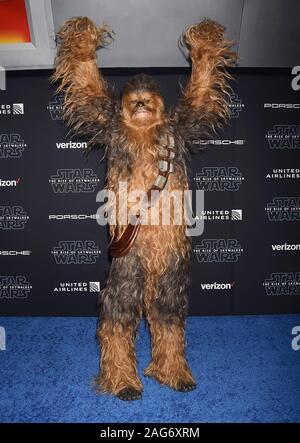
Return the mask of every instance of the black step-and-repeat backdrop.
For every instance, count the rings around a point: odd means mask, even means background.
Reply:
[[[189,165],[191,189],[204,191],[205,208],[198,216],[204,219],[204,233],[193,239],[192,284],[190,291],[190,315],[213,314],[300,313],[300,156],[300,121],[299,117],[300,81],[290,70],[236,70],[229,125],[216,139],[209,142],[206,150],[193,157]],[[0,92],[0,315],[96,315],[97,294],[104,285],[109,268],[107,228],[99,226],[94,216],[100,204],[96,202],[96,194],[104,186],[105,164],[99,162],[101,153],[94,153],[87,159],[83,156],[85,141],[71,140],[61,119],[62,98],[54,95],[54,89],[48,82],[50,71],[8,72],[6,90]],[[174,105],[178,96],[178,82],[184,84],[188,75],[188,70],[147,70],[160,81],[168,106]],[[103,71],[109,82],[119,90],[131,74],[136,71]]]

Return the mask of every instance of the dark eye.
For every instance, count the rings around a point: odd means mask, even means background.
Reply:
[[[137,102],[137,100],[131,100],[130,103],[132,104],[136,104]]]

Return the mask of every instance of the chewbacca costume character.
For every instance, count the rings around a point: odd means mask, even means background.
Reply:
[[[182,41],[188,50],[192,63],[191,76],[176,109],[168,114],[164,110],[164,104],[157,82],[143,74],[134,77],[126,84],[119,101],[111,92],[99,72],[96,60],[96,49],[105,46],[111,36],[111,31],[106,25],[98,29],[93,22],[83,16],[66,20],[58,34],[59,48],[52,80],[60,82],[57,92],[63,91],[65,95],[63,114],[66,121],[77,136],[85,136],[89,149],[101,146],[107,161],[107,189],[117,192],[119,181],[128,183],[128,192],[136,189],[143,190],[150,196],[151,191],[174,190],[188,190],[188,181],[186,167],[186,157],[192,149],[193,140],[210,136],[228,116],[229,94],[231,90],[227,68],[235,64],[236,54],[231,50],[232,42],[224,40],[224,27],[208,19],[189,27],[184,34]],[[144,374],[179,391],[189,391],[195,388],[196,384],[185,357],[185,319],[187,312],[187,289],[189,281],[189,266],[191,246],[190,238],[186,236],[186,224],[154,225],[140,223],[142,213],[138,212],[135,222],[121,223],[117,218],[115,224],[110,224],[112,262],[106,287],[100,293],[101,312],[98,333],[101,350],[100,373],[96,380],[98,391],[112,393],[125,401],[141,398],[142,385],[137,372],[135,349],[136,330],[144,312],[150,327],[152,347],[152,360]],[[144,213],[151,208],[149,203]],[[127,201],[128,209],[133,206]]]

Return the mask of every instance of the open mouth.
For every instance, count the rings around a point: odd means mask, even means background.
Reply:
[[[137,109],[134,113],[135,115],[139,114],[137,115],[143,114],[147,115],[148,114],[152,114],[152,112],[151,111],[144,108],[141,108]]]

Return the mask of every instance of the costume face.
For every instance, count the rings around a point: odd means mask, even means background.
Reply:
[[[125,123],[131,126],[143,127],[152,125],[160,122],[164,109],[164,104],[161,95],[145,90],[146,91],[140,90],[142,91],[133,91],[125,93],[122,98],[122,105],[124,120]]]

